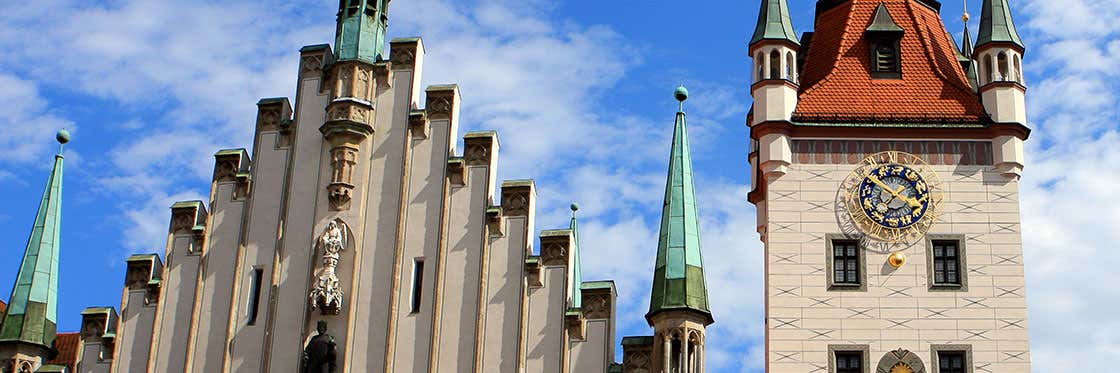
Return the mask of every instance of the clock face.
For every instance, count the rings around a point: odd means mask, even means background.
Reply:
[[[907,228],[921,221],[928,210],[930,202],[930,195],[929,186],[916,170],[901,164],[886,164],[869,170],[860,184],[858,194],[858,201],[865,215],[873,222],[887,228]]]
[[[871,238],[888,242],[913,242],[922,237],[932,224],[937,207],[940,203],[939,184],[936,173],[929,169],[920,157],[901,152],[889,151],[868,156],[845,182],[846,193],[845,204],[849,216],[856,227]]]

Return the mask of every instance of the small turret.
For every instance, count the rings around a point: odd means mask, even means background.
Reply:
[[[796,36],[790,16],[787,0],[762,0],[757,24],[748,49],[754,61],[752,92],[753,106],[750,116],[749,125],[753,127],[766,122],[790,122],[798,103],[798,95],[800,80],[797,60],[801,45]],[[792,160],[789,138],[784,134],[771,134],[765,136],[751,146],[759,153],[757,159],[752,159],[752,163],[761,168],[763,177],[784,175]]]
[[[387,10],[390,0],[340,0],[339,10],[337,20],[335,46],[338,60],[361,60],[369,62],[376,62],[383,59],[384,55],[386,31],[388,24]]]
[[[1025,52],[1025,48],[1016,29],[1007,0],[984,0],[978,39],[974,56],[979,66],[978,70],[981,99],[986,111],[996,123],[1027,125],[1025,97],[1026,88],[1022,70],[1022,56]],[[1024,165],[1023,140],[1013,136],[1000,136],[993,140],[996,167],[1007,177],[1016,178],[1020,176]]]

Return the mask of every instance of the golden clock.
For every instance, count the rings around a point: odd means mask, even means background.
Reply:
[[[939,180],[936,173],[919,157],[905,152],[888,151],[870,155],[855,169],[845,182],[846,193],[844,205],[854,225],[867,236],[880,241],[891,242],[914,242],[926,233],[936,218],[936,214],[942,200]]]

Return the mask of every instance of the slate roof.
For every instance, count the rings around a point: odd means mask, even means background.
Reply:
[[[801,122],[835,121],[864,122],[873,120],[887,122],[912,122],[916,119],[932,119],[959,122],[985,122],[987,115],[957,58],[958,52],[937,11],[915,0],[849,0],[818,14],[811,44],[802,69],[799,102],[793,120]],[[870,72],[870,47],[865,36],[880,4],[884,5],[897,25],[904,30],[900,43],[902,64],[902,79],[872,79]]]

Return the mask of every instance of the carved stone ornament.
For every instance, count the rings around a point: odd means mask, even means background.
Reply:
[[[503,202],[502,200],[503,215],[510,216],[528,216],[529,202],[528,189],[518,189],[512,191],[503,193]]]
[[[636,351],[634,352],[625,354],[624,359],[624,371],[630,373],[650,373],[650,351]]]
[[[145,297],[145,305],[153,305],[157,304],[160,296],[161,290],[161,282],[155,282],[153,283],[149,283],[147,288],[148,290]]]
[[[491,236],[504,236],[503,227],[502,211],[500,208],[492,207],[487,209],[487,222],[488,234]]]
[[[877,366],[876,373],[926,373],[924,364],[919,356],[907,350],[901,348],[897,350],[889,352],[882,357]]]
[[[415,112],[409,116],[409,128],[412,139],[423,140],[430,138],[430,126],[425,115],[422,112],[416,113]]]
[[[81,339],[88,342],[100,342],[101,337],[105,334],[105,320],[100,317],[87,317],[83,321],[83,325],[81,331]]]
[[[354,187],[353,180],[354,166],[356,165],[358,149],[350,146],[338,146],[331,150],[332,179],[331,183],[328,187],[328,197],[332,209],[336,211],[348,210],[349,209]]]
[[[427,113],[429,118],[438,119],[447,119],[451,117],[452,105],[452,97],[429,97],[427,108]]]
[[[568,263],[568,243],[566,238],[562,238],[558,239],[553,239],[542,241],[541,257],[542,263],[546,266],[566,266]]]
[[[215,182],[228,182],[235,181],[240,168],[238,164],[238,158],[234,157],[226,157],[224,158],[220,158],[215,168],[214,179]]]
[[[459,186],[464,186],[468,180],[468,174],[465,169],[463,159],[454,158],[448,161],[448,179],[452,185]]]
[[[320,310],[323,315],[335,315],[339,314],[344,302],[344,293],[336,273],[336,269],[340,261],[341,252],[345,250],[348,240],[348,229],[345,223],[340,220],[333,220],[328,225],[317,241],[318,251],[322,254],[321,263],[316,275],[315,283],[310,292],[310,304],[312,310]]]
[[[577,340],[584,340],[584,328],[585,324],[582,316],[578,314],[570,314],[565,316],[566,326],[569,333],[570,338]]]
[[[490,160],[491,144],[487,141],[474,141],[466,144],[466,150],[463,154],[468,166],[484,166],[489,165]]]
[[[258,127],[263,131],[274,131],[278,129],[283,119],[287,118],[281,118],[281,114],[282,108],[278,105],[274,106],[264,107],[260,108],[258,115]]]
[[[304,55],[301,59],[300,71],[301,75],[321,74],[323,65],[323,55],[319,54],[314,54],[312,55]]]
[[[126,287],[130,290],[142,290],[146,288],[151,276],[150,270],[142,265],[145,263],[129,263],[126,272]]]
[[[415,52],[416,44],[391,44],[390,62],[394,68],[404,68],[413,67],[415,63]]]
[[[583,311],[587,319],[606,319],[611,317],[611,298],[609,294],[597,294],[587,295],[585,293],[582,305]]]

